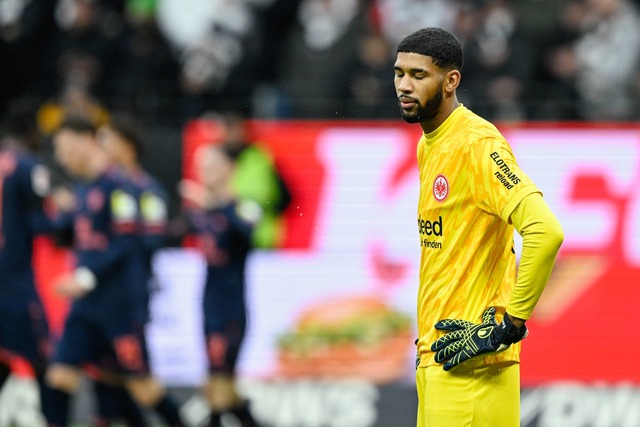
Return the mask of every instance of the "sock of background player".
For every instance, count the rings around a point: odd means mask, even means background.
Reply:
[[[130,427],[144,427],[148,425],[148,421],[139,405],[135,402],[128,391],[124,388],[118,388],[116,394],[117,412],[126,425]]]
[[[44,386],[42,396],[42,411],[47,421],[47,427],[66,427],[68,423],[71,395],[68,393],[60,390],[54,389],[48,386]]]
[[[10,367],[3,363],[0,363],[0,389],[1,391],[3,387],[11,372]]]
[[[231,412],[240,422],[242,427],[258,427],[257,423],[253,417],[249,409],[249,404],[245,400],[240,406],[235,408]]]
[[[222,413],[220,412],[211,412],[208,424],[206,425],[209,427],[220,427],[222,426],[221,419]]]
[[[94,389],[97,402],[97,408],[98,416],[95,426],[110,426],[113,421],[120,419],[128,426],[133,427],[145,427],[148,423],[140,407],[134,402],[129,393],[124,387],[111,386],[97,380],[94,384]]]
[[[174,401],[166,394],[153,408],[158,415],[160,415],[169,427],[184,427],[184,424],[181,420],[178,408]]]
[[[96,417],[94,420],[94,427],[110,426],[113,420],[118,418],[116,399],[114,388],[100,381],[93,381],[93,387],[97,405],[96,412]]]

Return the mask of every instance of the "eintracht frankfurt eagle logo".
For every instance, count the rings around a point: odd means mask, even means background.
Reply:
[[[433,194],[436,201],[440,202],[444,201],[447,197],[449,192],[449,184],[447,178],[443,175],[439,174],[436,178],[433,185]]]

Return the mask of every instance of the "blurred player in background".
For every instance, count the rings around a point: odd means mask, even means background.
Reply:
[[[256,226],[252,239],[255,247],[264,249],[277,248],[282,244],[285,233],[284,222],[281,216],[291,202],[291,194],[285,182],[279,173],[271,155],[265,149],[250,141],[245,118],[239,114],[228,112],[223,115],[221,120],[224,136],[222,143],[236,156],[235,171],[231,180],[231,185],[235,194],[239,197],[254,200],[259,204],[263,212],[262,218]]]
[[[145,263],[136,230],[138,215],[135,186],[121,175],[109,171],[110,162],[95,136],[95,130],[91,123],[82,119],[67,119],[55,132],[53,138],[55,159],[68,173],[80,180],[75,191],[76,207],[66,217],[72,221],[73,247],[77,265],[74,272],[61,278],[57,284],[58,291],[74,300],[54,355],[46,374],[47,383],[54,389],[46,394],[45,415],[50,426],[66,426],[68,422],[70,397],[80,385],[81,367],[84,363],[93,363],[106,353],[113,356],[127,389],[138,405],[155,410],[169,426],[182,426],[177,408],[164,389],[150,374],[144,332],[138,322],[141,302],[138,297],[144,275]],[[65,214],[60,221],[65,225]]]
[[[153,254],[164,245],[168,211],[166,193],[158,181],[144,170],[140,162],[144,149],[144,145],[139,127],[132,117],[122,114],[113,114],[109,123],[99,128],[96,135],[116,173],[121,173],[134,184],[138,206],[139,220],[137,232],[144,254],[144,268],[141,272],[145,277],[135,282],[142,286],[135,297],[139,303],[135,321],[139,328],[144,328],[149,319],[149,304],[150,292],[155,288],[152,267]],[[96,377],[94,387],[97,403],[97,426],[110,426],[112,421],[119,418],[124,420],[130,425],[139,425],[143,422],[142,415],[124,387],[113,385]],[[97,375],[102,366],[98,366]]]
[[[32,264],[34,239],[38,233],[51,231],[50,223],[44,212],[43,202],[50,190],[50,173],[31,151],[38,148],[39,138],[33,115],[25,113],[11,116],[3,123],[0,135],[0,389],[12,371],[22,370],[21,374],[34,374],[42,389],[45,366],[49,354],[48,327],[41,301],[36,288]]]
[[[235,383],[236,364],[246,332],[247,316],[245,298],[245,264],[252,247],[252,233],[261,216],[261,210],[258,204],[252,201],[235,199],[230,191],[236,152],[223,145],[204,146],[196,153],[196,164],[202,185],[190,182],[182,183],[181,194],[196,207],[189,214],[189,223],[198,236],[207,264],[206,282],[203,295],[204,325],[206,351],[209,363],[209,375],[204,391],[212,410],[208,426],[220,427],[222,414],[231,413],[238,419],[242,427],[253,427],[257,425],[249,410],[249,405],[237,393]]]
[[[418,355],[416,379],[419,401],[417,426],[520,426],[520,398],[519,343],[527,334],[525,322],[531,315],[551,273],[563,236],[561,226],[543,199],[540,191],[518,166],[508,143],[493,125],[476,115],[458,102],[456,92],[461,80],[462,47],[452,34],[438,28],[426,28],[413,33],[400,42],[394,67],[396,93],[404,121],[421,125],[423,133],[417,148],[420,183],[417,226],[421,247],[420,279],[418,295]],[[516,276],[516,257],[513,245],[514,227],[523,238],[521,261]]]
[[[153,286],[153,277],[152,264],[153,256],[165,243],[165,235],[168,216],[168,197],[166,191],[156,178],[144,170],[140,162],[144,152],[144,144],[139,127],[131,117],[121,114],[114,114],[109,124],[98,129],[97,137],[113,166],[125,175],[126,179],[132,182],[137,190],[137,196],[139,211],[138,233],[144,250],[145,272],[147,276],[145,281],[147,285],[141,290],[142,298],[145,302],[141,309],[139,321],[143,324],[149,320],[148,305],[149,293]]]

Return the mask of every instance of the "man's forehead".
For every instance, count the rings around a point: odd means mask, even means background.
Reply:
[[[411,69],[418,68],[422,68],[426,69],[436,67],[431,56],[428,56],[416,53],[403,52],[399,52],[396,59],[395,66],[403,68]]]

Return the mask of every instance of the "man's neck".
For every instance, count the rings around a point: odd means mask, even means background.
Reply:
[[[126,159],[124,160],[119,163],[122,168],[125,172],[127,176],[132,177],[136,175],[140,170],[140,165],[134,160],[130,159]]]
[[[229,202],[231,199],[231,195],[227,189],[222,189],[214,191],[207,189],[206,198],[205,204],[207,208],[212,209],[222,206]]]
[[[431,119],[421,122],[420,124],[425,135],[434,131],[440,127],[453,112],[460,104],[457,98],[453,98],[449,103],[443,103],[441,108],[436,115],[436,116]]]
[[[108,159],[106,157],[102,152],[96,152],[90,156],[89,155],[88,162],[87,172],[85,178],[90,181],[95,179],[102,175],[106,172],[109,167]]]

